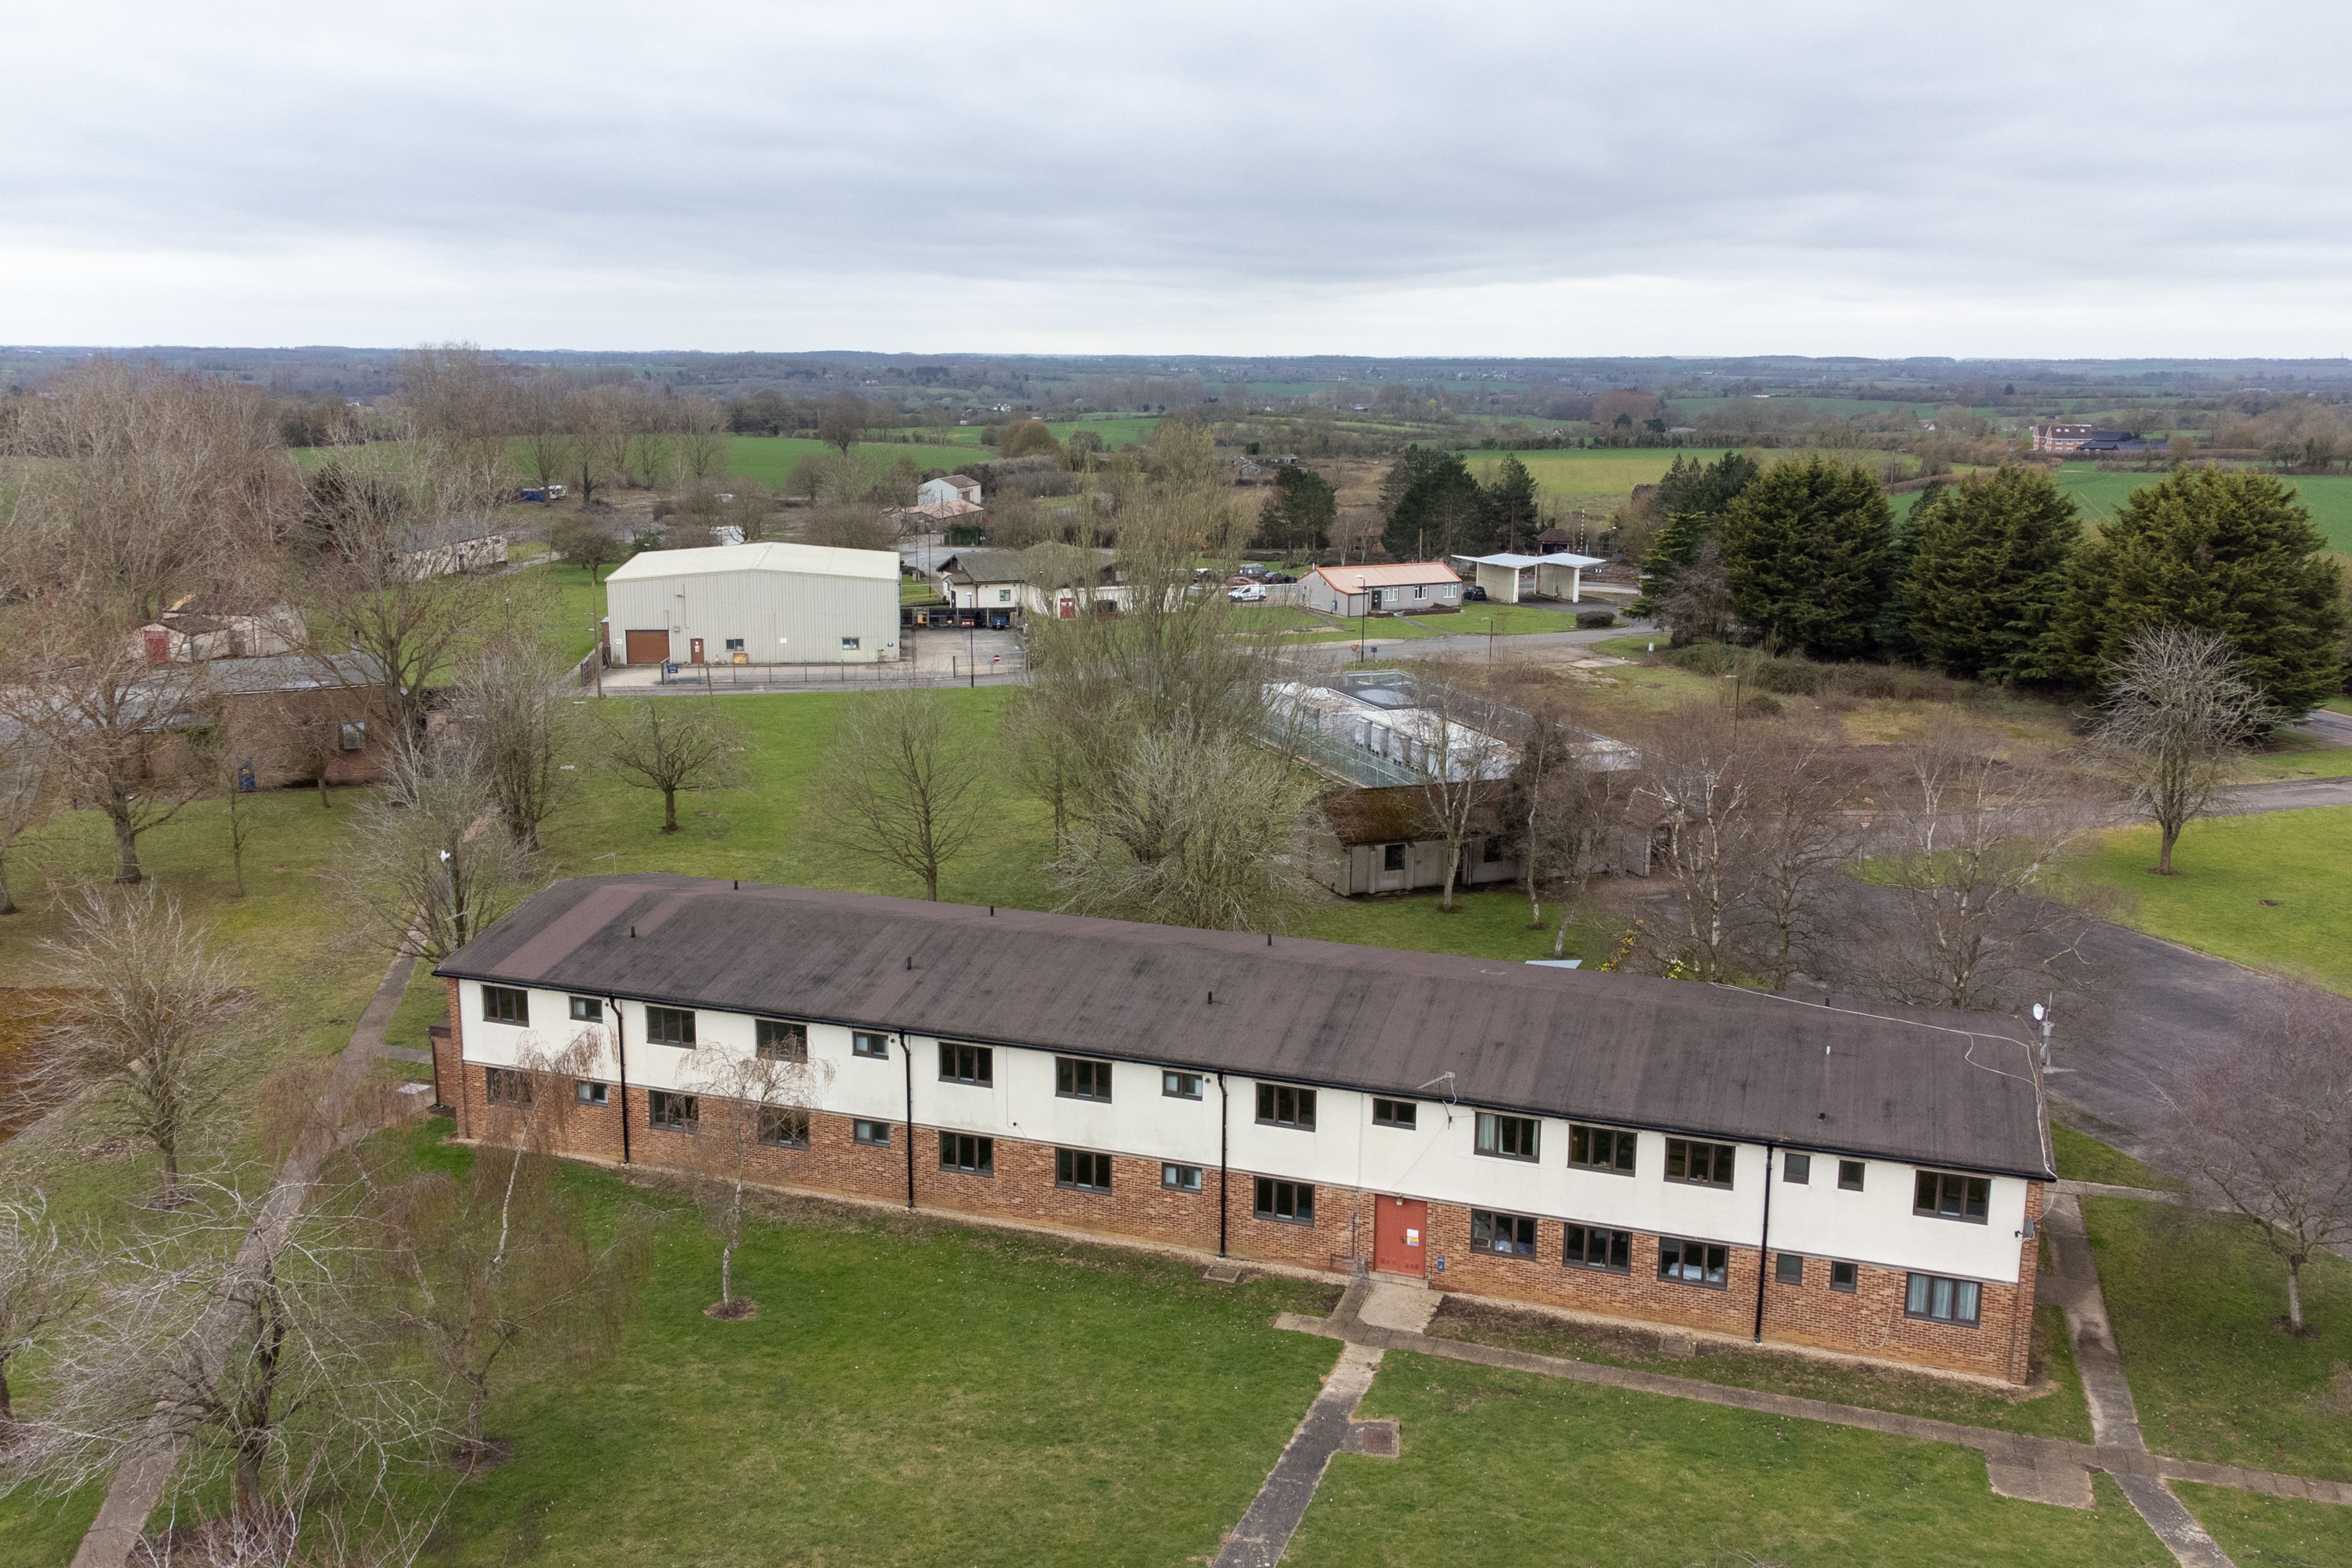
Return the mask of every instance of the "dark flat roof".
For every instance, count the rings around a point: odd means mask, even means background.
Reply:
[[[2005,1022],[1973,1015],[1870,1013],[1719,986],[1335,943],[950,904],[664,875],[584,878],[556,883],[443,963],[439,975],[1058,1050],[1439,1100],[1450,1071],[1454,1099],[1474,1106],[2053,1179],[2031,1046]]]

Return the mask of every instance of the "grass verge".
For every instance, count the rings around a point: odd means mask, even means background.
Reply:
[[[2187,1482],[2173,1482],[2171,1488],[2232,1561],[2245,1568],[2338,1568],[2352,1562],[2352,1508],[2266,1495]]]
[[[1942,1568],[1957,1563],[2032,1563],[2039,1568],[2164,1568],[2172,1559],[2105,1476],[2095,1479],[2099,1507],[2087,1513],[1991,1495],[1981,1458],[1969,1449],[1391,1352],[1364,1404],[1362,1415],[1402,1420],[1402,1458],[1336,1457],[1287,1559],[1301,1568],[1466,1563],[1610,1564],[1610,1568],[1670,1568],[1757,1562]]]
[[[2183,1184],[2089,1135],[2053,1121],[2052,1131],[2058,1174],[2062,1179],[2161,1191],[2186,1191]]]
[[[2103,1294],[2149,1447],[2176,1456],[2352,1480],[2352,1425],[2342,1412],[2347,1402],[2335,1371],[2352,1360],[2352,1263],[2325,1253],[2302,1271],[2306,1320],[2318,1332],[2312,1339],[2294,1340],[2272,1326],[2285,1311],[2285,1271],[2245,1223],[2204,1212],[2131,1200],[2086,1198],[2082,1206],[2099,1271]]]
[[[2049,1304],[2037,1308],[2031,1391],[2022,1397],[1935,1376],[1818,1360],[1795,1353],[1741,1350],[1702,1343],[1693,1357],[1667,1357],[1655,1353],[1656,1334],[1638,1329],[1616,1330],[1448,1297],[1427,1331],[1433,1336],[1517,1349],[1565,1359],[2021,1433],[2089,1442],[2093,1435],[2061,1310]]]

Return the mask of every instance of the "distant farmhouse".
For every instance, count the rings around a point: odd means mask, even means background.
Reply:
[[[899,563],[895,552],[834,548],[780,542],[642,552],[609,574],[604,640],[608,662],[647,664],[874,663],[899,658]]]
[[[1318,567],[1300,579],[1297,602],[1310,610],[1340,616],[1411,615],[1461,608],[1463,585],[1457,574],[1443,563],[1433,562]]]
[[[2164,449],[2161,445],[2147,442],[2136,432],[2099,428],[2086,424],[2047,423],[2032,426],[2032,449],[2038,452],[2063,453],[2136,453]]]
[[[919,506],[941,505],[960,501],[977,508],[982,502],[982,487],[979,481],[962,474],[958,473],[923,481],[918,486],[917,498]]]
[[[965,548],[944,560],[935,572],[939,592],[949,606],[952,625],[1005,629],[1021,626],[1029,616],[1072,620],[1083,611],[1123,610],[1129,592],[1118,581],[1113,551],[1099,548],[1089,552],[1096,563],[1092,583],[1083,587],[1073,584],[1042,584],[1027,578],[1034,559],[1024,552],[1007,549]]]

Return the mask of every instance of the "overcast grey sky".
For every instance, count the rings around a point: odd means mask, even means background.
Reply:
[[[4,0],[7,111],[0,141],[0,342],[397,344],[457,337],[515,347],[1425,354],[1801,353],[2305,356],[2352,353],[2352,208],[2344,67],[2352,8],[2340,4],[1880,5],[917,5],[298,4]]]

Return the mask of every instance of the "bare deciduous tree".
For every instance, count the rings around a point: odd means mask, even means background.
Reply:
[[[804,1035],[793,1043],[779,1043],[747,1057],[716,1056],[701,1061],[692,1081],[698,1105],[698,1129],[690,1151],[698,1199],[711,1228],[720,1241],[720,1300],[709,1310],[712,1316],[725,1320],[748,1316],[757,1305],[735,1295],[734,1261],[742,1241],[746,1190],[757,1150],[763,1146],[806,1146],[809,1111],[819,1104],[835,1074],[832,1062],[808,1060]]]
[[[395,748],[382,788],[360,806],[352,848],[328,874],[347,904],[361,912],[353,934],[378,947],[436,964],[516,905],[535,873],[534,856],[498,826],[495,792],[486,771],[463,742]]]
[[[664,803],[664,833],[678,832],[676,806],[678,793],[729,788],[740,783],[741,770],[733,765],[733,754],[742,749],[741,731],[719,711],[714,701],[647,697],[629,705],[620,719],[603,714],[600,750],[606,767],[629,785],[659,792]]]
[[[243,851],[256,824],[250,795],[257,786],[257,772],[268,763],[268,752],[274,749],[275,735],[270,726],[255,721],[249,711],[216,696],[199,723],[184,731],[192,754],[210,790],[221,796],[233,870],[233,897],[243,898],[247,892],[242,863]]]
[[[26,834],[47,823],[57,803],[49,759],[42,747],[28,742],[0,746],[0,916],[19,912],[7,879],[7,859]]]
[[[93,885],[69,900],[62,935],[47,944],[49,982],[74,994],[73,1005],[51,1032],[49,1047],[34,1071],[37,1093],[51,1103],[85,1089],[95,1090],[98,1112],[126,1132],[152,1144],[161,1158],[160,1207],[179,1202],[181,1161],[226,1086],[229,1057],[258,1010],[256,994],[226,956],[184,920],[177,900],[149,888],[116,892]]]
[[[2187,824],[2213,811],[2247,741],[2261,732],[2276,716],[2258,688],[2240,671],[2227,638],[2220,634],[2165,625],[2136,632],[2112,671],[2113,684],[2094,736],[2096,755],[2122,784],[2133,806],[2157,822],[2161,836],[2157,875],[2171,876],[2174,847]]]
[[[483,1419],[494,1377],[514,1356],[540,1348],[583,1363],[614,1350],[651,1258],[646,1226],[625,1215],[606,1242],[597,1243],[577,1202],[558,1190],[550,1146],[572,1098],[575,1075],[591,1068],[600,1047],[583,1038],[553,1054],[527,1045],[519,1067],[506,1071],[503,1099],[490,1107],[483,1141],[462,1178],[428,1171],[388,1187],[382,1254],[399,1288],[394,1310],[460,1389],[464,1409],[460,1460],[472,1461],[488,1454]]]
[[[1749,969],[1771,990],[1785,990],[1800,970],[1819,972],[1818,952],[1835,935],[1827,923],[1840,877],[1856,845],[1853,828],[1840,808],[1846,778],[1837,761],[1840,741],[1835,732],[1792,721],[1770,725],[1743,725],[1760,744],[1749,766],[1754,786],[1743,826],[1747,878],[1742,900],[1746,924],[1744,949]]]
[[[69,605],[44,605],[28,616],[28,633],[0,679],[0,723],[15,730],[11,745],[32,748],[66,795],[104,814],[115,834],[117,881],[131,885],[144,879],[137,853],[140,837],[169,821],[207,786],[204,770],[190,766],[175,730],[211,704],[204,665],[151,661],[128,626],[86,618]]]
[[[2300,1273],[2315,1255],[2352,1241],[2352,1008],[2320,993],[2280,987],[2238,1040],[2198,1067],[2173,1088],[2165,1142],[2203,1188],[2252,1224],[2259,1239],[2286,1268],[2288,1331],[2305,1335]]]
[[[1140,736],[1127,764],[1112,773],[1108,790],[1049,868],[1070,907],[1080,912],[1199,928],[1255,931],[1289,930],[1305,905],[1306,883],[1286,855],[1292,824],[1307,791],[1302,776],[1284,753],[1229,734],[1215,734],[1185,745],[1164,737]]]
[[[2001,735],[1947,721],[1905,750],[1893,802],[1874,823],[1873,879],[1894,891],[1901,914],[1890,945],[1873,948],[1867,987],[1916,1005],[1966,1010],[2010,1011],[2048,986],[2055,965],[2078,952],[2087,919],[2053,897],[2053,872],[2062,855],[2104,817],[2100,804],[2081,780],[2024,752]]]
[[[511,837],[529,850],[539,847],[539,828],[560,805],[569,784],[563,762],[572,751],[572,701],[562,682],[566,663],[527,630],[507,630],[492,637],[460,667],[450,707],[478,771],[488,782],[499,819]]]
[[[1643,763],[1636,790],[1654,801],[1663,825],[1656,858],[1673,880],[1676,900],[1672,971],[1699,981],[1725,981],[1737,977],[1743,898],[1750,870],[1747,857],[1748,815],[1754,804],[1757,781],[1751,776],[1750,753],[1760,743],[1760,722],[1746,722],[1712,702],[1694,700],[1646,731],[1641,742]]]
[[[49,1215],[46,1195],[36,1190],[26,1195],[0,1198],[0,1454],[10,1448],[15,1415],[9,1373],[16,1358],[40,1346],[46,1338],[87,1299],[98,1276],[99,1260],[88,1240],[63,1234]]]
[[[1410,729],[1424,820],[1446,847],[1447,862],[1439,909],[1451,912],[1462,859],[1474,826],[1507,790],[1514,762],[1510,742],[1494,731],[1496,705],[1469,696],[1441,673],[1424,670],[1415,675],[1415,707],[1392,720],[1398,729]]]
[[[674,416],[677,432],[677,465],[682,473],[697,481],[721,479],[727,471],[730,438],[725,430],[725,411],[714,401],[705,396],[676,399]]]
[[[936,692],[925,688],[898,687],[855,698],[849,703],[827,761],[818,798],[824,802],[824,830],[840,846],[861,858],[897,867],[921,880],[927,899],[938,900],[940,872],[972,844],[982,826],[981,758],[968,738],[957,733],[953,712]]]
[[[1565,883],[1575,891],[1562,900],[1554,932],[1553,957],[1564,956],[1567,931],[1575,911],[1575,900],[1607,859],[1609,844],[1623,829],[1625,772],[1592,766],[1595,751],[1602,742],[1560,711],[1536,711],[1520,743],[1518,764],[1503,807],[1519,837],[1524,883],[1530,905],[1530,929],[1543,925],[1542,891],[1549,883]]]

